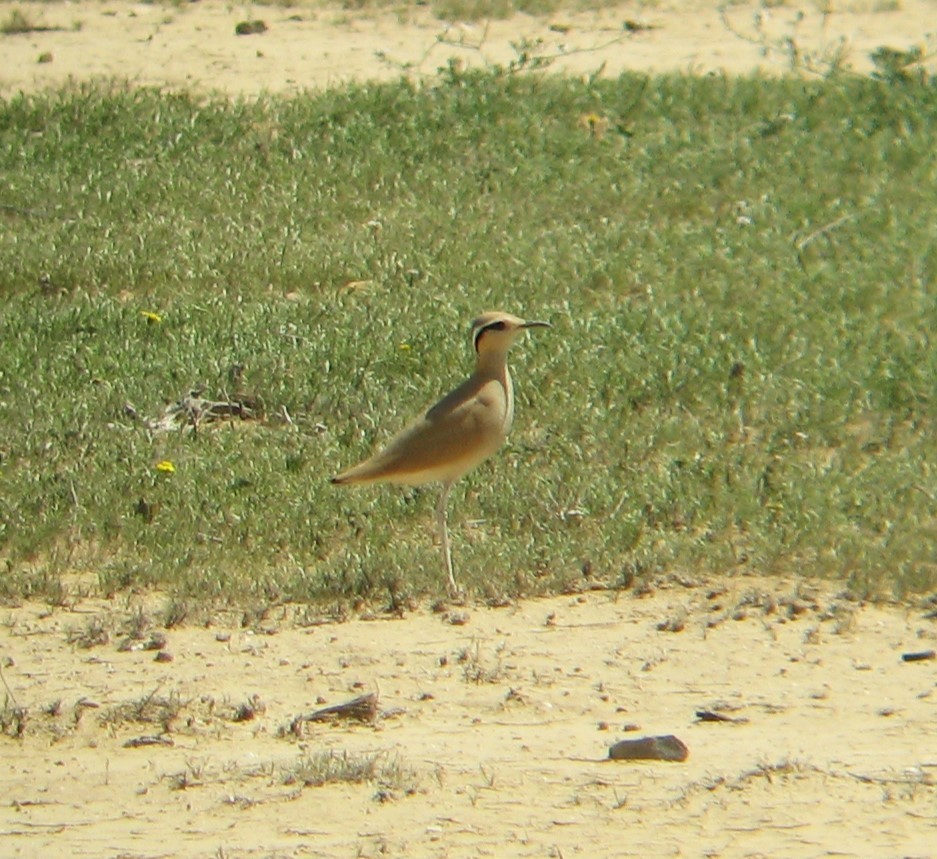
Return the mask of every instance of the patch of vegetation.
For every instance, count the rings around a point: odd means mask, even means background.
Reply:
[[[176,691],[166,696],[158,694],[159,690],[155,688],[151,693],[139,699],[125,702],[111,707],[101,715],[101,723],[105,725],[124,725],[130,723],[134,724],[157,725],[163,733],[171,733],[175,724],[183,713],[187,714],[191,722],[195,721],[193,703],[197,703],[203,710],[207,710],[211,702],[202,700],[196,702],[183,700]]]
[[[892,85],[905,85],[926,84],[928,79],[926,62],[933,57],[926,54],[925,50],[919,45],[906,50],[896,49],[882,46],[870,55],[875,68],[872,76]]]
[[[570,13],[608,9],[620,5],[614,0],[422,0],[408,3],[397,0],[341,0],[340,7],[347,12],[356,14],[383,11],[392,11],[403,18],[409,12],[420,7],[428,7],[436,18],[446,21],[475,22],[484,20],[505,19],[518,14],[546,16],[561,11]],[[641,5],[657,5],[653,2]]]
[[[544,15],[551,14],[564,5],[560,0],[512,0],[437,0],[433,4],[434,15],[443,20],[456,21],[474,21],[490,19],[508,18],[515,14]]]
[[[613,585],[664,571],[798,573],[846,578],[859,593],[920,591],[937,583],[937,439],[932,382],[937,374],[933,154],[937,91],[930,82],[834,76],[816,81],[634,76],[587,81],[450,69],[433,82],[361,85],[298,97],[232,101],[119,87],[82,87],[0,101],[0,295],[0,555],[6,564],[0,597],[67,599],[67,573],[94,570],[104,591],[168,586],[175,605],[318,601],[332,606],[443,589],[439,548],[432,545],[435,487],[337,490],[326,478],[365,454],[471,369],[467,324],[481,309],[498,307],[555,324],[513,350],[518,419],[507,446],[454,489],[450,522],[459,582],[490,599],[577,588],[585,574]],[[233,407],[221,419],[185,421],[168,432],[158,418],[194,391],[196,400]]]
[[[19,7],[13,7],[0,23],[0,35],[17,35],[36,32],[45,32],[60,29],[56,27],[51,27],[38,22],[33,16]]]
[[[7,35],[20,34],[34,31],[35,25],[31,18],[20,8],[14,8],[9,11],[7,15],[0,23],[0,33]]]
[[[7,736],[12,738],[19,739],[24,735],[29,720],[27,710],[18,706],[9,694],[4,696],[3,702],[0,706],[0,736]]]
[[[367,783],[375,785],[378,789],[377,799],[385,800],[391,798],[391,791],[402,791],[406,794],[413,794],[418,788],[418,776],[414,771],[403,765],[395,758],[389,758],[385,753],[357,754],[346,752],[325,751],[304,755],[284,770],[283,777],[284,783],[318,787],[335,783]]]

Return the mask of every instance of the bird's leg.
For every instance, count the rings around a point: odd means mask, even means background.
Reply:
[[[454,482],[450,481],[445,483],[436,510],[436,515],[445,567],[448,578],[450,595],[454,596],[458,594],[458,589],[454,576],[452,559],[447,526],[447,503]]]

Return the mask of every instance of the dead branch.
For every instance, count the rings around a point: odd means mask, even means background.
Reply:
[[[805,237],[796,242],[795,248],[798,253],[802,252],[808,245],[820,238],[825,236],[837,228],[849,221],[853,220],[856,216],[852,213],[848,213],[815,230]]]
[[[376,721],[378,713],[378,695],[374,693],[368,693],[344,703],[323,708],[306,715],[300,715],[293,720],[291,727],[292,733],[300,733],[302,722],[312,722],[350,720],[371,723]]]
[[[155,419],[144,419],[145,425],[153,432],[162,433],[189,428],[196,432],[203,425],[236,418],[243,420],[256,420],[262,416],[262,406],[257,398],[246,395],[230,400],[211,400],[201,396],[202,389],[193,389],[180,399],[166,407],[162,415]]]
[[[490,72],[513,74],[543,70],[558,60],[584,53],[597,53],[621,43],[627,39],[655,27],[633,21],[627,20],[619,33],[605,41],[582,47],[570,47],[562,44],[551,50],[541,38],[523,39],[510,45],[516,56],[504,67],[491,60],[486,49],[488,42],[490,22],[486,22],[480,34],[476,36],[468,33],[461,24],[448,24],[429,46],[417,61],[404,63],[396,61],[382,51],[375,53],[379,60],[404,72],[426,77],[433,76],[422,71],[423,66],[440,45],[448,49],[455,49],[477,57],[483,68]],[[601,70],[591,77],[598,78]],[[459,62],[453,58],[449,64]],[[566,31],[553,29],[561,34]]]

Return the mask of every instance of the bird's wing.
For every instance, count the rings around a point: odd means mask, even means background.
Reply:
[[[389,441],[385,447],[369,459],[338,477],[343,482],[365,482],[381,480],[397,480],[401,482],[423,482],[453,479],[491,455],[503,442],[505,435],[506,393],[500,380],[481,380],[469,379],[433,406]]]

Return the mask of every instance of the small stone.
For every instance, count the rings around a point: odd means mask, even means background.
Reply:
[[[610,747],[609,752],[609,759],[616,760],[657,760],[675,762],[683,762],[688,758],[689,752],[688,748],[683,742],[673,735],[647,737],[631,740],[622,740]]]
[[[902,661],[907,662],[913,662],[929,660],[937,658],[937,651],[931,650],[927,650],[927,651],[913,652],[902,654]]]

